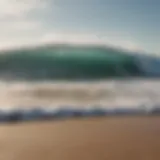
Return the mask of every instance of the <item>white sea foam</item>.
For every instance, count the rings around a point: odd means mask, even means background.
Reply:
[[[69,106],[75,108],[73,107],[87,108],[100,106],[105,108],[108,107],[122,107],[143,106],[147,105],[149,107],[153,105],[157,105],[160,104],[160,81],[158,80],[105,80],[107,81],[93,82],[49,82],[6,82],[2,82],[2,80],[0,84],[1,88],[0,93],[0,108],[16,108],[21,107],[25,108],[40,107],[56,107],[60,106],[67,107]]]

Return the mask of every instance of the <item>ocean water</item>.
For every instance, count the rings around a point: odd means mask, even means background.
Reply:
[[[2,52],[4,54],[0,54],[0,77],[4,79],[29,80],[36,80],[34,81],[45,80],[97,80],[116,77],[122,77],[143,76],[145,74],[137,64],[135,56],[123,51],[109,48],[92,46],[74,46],[56,45],[53,46],[41,47],[21,49]]]
[[[34,108],[41,107],[50,108],[62,106],[67,107],[69,106],[82,108],[89,107],[128,107],[160,104],[159,96],[160,98],[160,82],[158,78],[160,74],[157,67],[160,67],[160,62],[158,58],[137,54],[129,53],[125,51],[111,48],[107,48],[103,46],[82,46],[60,45],[50,45],[38,47],[6,51],[1,51],[0,58],[0,105],[1,108]]]

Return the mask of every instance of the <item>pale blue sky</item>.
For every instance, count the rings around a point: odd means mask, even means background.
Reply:
[[[124,48],[144,50],[150,52],[160,53],[160,1],[156,0],[41,0],[24,0],[23,2],[12,0],[1,0],[0,13],[0,23],[1,33],[3,31],[1,41],[2,47],[7,46],[17,45],[21,42],[26,43],[35,43],[39,41],[42,42],[49,40],[69,39],[73,41],[80,39],[86,41],[98,41],[124,47]]]

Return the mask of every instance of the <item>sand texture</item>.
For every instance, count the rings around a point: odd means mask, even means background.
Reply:
[[[35,122],[14,124],[6,125],[4,124],[0,126],[0,160],[108,160],[160,160],[160,117],[126,117],[94,118],[88,118],[56,121],[44,122]]]

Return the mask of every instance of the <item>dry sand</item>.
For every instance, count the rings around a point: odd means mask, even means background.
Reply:
[[[76,119],[61,121],[39,122],[4,125],[0,125],[0,160],[108,160],[160,160],[160,117],[154,117],[122,117],[102,118]]]

